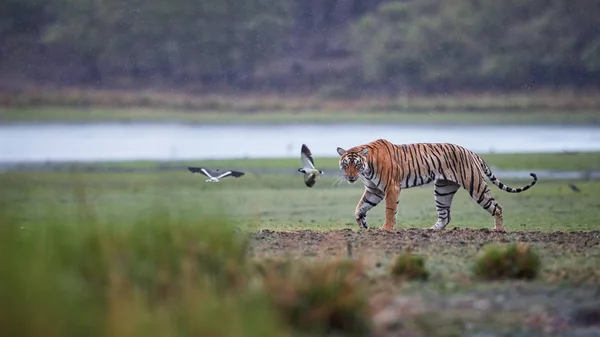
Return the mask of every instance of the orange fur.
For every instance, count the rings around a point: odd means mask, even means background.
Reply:
[[[447,143],[433,143],[395,144],[383,139],[379,139],[372,142],[354,147],[348,150],[338,149],[340,157],[340,166],[347,181],[353,183],[360,178],[365,186],[365,190],[355,210],[356,221],[359,226],[366,228],[366,213],[384,199],[386,200],[385,222],[381,229],[390,230],[394,228],[400,190],[435,182],[434,190],[438,220],[432,228],[443,229],[450,221],[450,208],[454,195],[461,187],[467,190],[471,197],[494,217],[494,230],[504,230],[502,212],[502,207],[492,196],[488,185],[485,181],[486,176],[498,188],[511,193],[519,193],[528,189],[538,181],[534,173],[530,174],[534,179],[531,183],[521,188],[512,188],[505,185],[494,176],[489,167],[479,155],[461,146]]]

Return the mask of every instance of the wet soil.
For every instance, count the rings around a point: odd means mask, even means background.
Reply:
[[[495,232],[488,229],[449,228],[443,231],[427,229],[400,229],[388,232],[376,229],[362,230],[349,229],[326,231],[301,230],[297,231],[273,231],[265,229],[251,234],[249,254],[254,257],[276,257],[309,258],[350,257],[367,261],[371,269],[373,291],[371,300],[376,336],[600,336],[600,264],[600,231],[556,232]],[[472,262],[475,255],[487,243],[527,242],[538,251],[543,263],[543,273],[537,281],[497,281],[493,282],[477,280],[469,275],[465,265]],[[430,280],[425,282],[392,282],[384,270],[392,257],[405,250],[413,251],[426,256],[433,271]]]

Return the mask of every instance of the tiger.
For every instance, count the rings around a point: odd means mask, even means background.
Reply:
[[[359,178],[366,188],[355,209],[355,221],[360,228],[367,229],[366,213],[385,199],[385,221],[380,230],[391,230],[395,227],[400,190],[423,185],[434,182],[434,194],[437,213],[437,222],[430,228],[442,231],[451,221],[450,209],[454,195],[461,187],[468,191],[471,198],[494,217],[494,231],[505,231],[503,221],[503,208],[494,198],[484,178],[484,174],[497,187],[509,193],[519,193],[527,190],[536,184],[538,179],[536,173],[529,173],[534,180],[522,188],[512,188],[502,183],[493,173],[485,161],[477,154],[457,144],[445,143],[428,143],[394,144],[384,139],[378,139],[369,143],[356,146],[347,150],[338,146],[339,164],[344,180],[353,185]]]

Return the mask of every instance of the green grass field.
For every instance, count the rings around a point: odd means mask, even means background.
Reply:
[[[239,221],[242,228],[252,230],[261,228],[284,229],[324,229],[354,228],[353,211],[363,189],[362,184],[337,183],[338,170],[335,157],[318,161],[329,174],[322,177],[313,189],[304,187],[301,174],[264,174],[250,173],[238,179],[226,179],[217,184],[205,184],[203,176],[190,174],[185,168],[185,163],[169,164],[182,166],[182,170],[152,171],[141,173],[85,173],[86,166],[74,166],[74,172],[10,173],[2,176],[3,200],[10,210],[19,207],[28,210],[20,215],[26,222],[40,222],[47,216],[71,217],[75,201],[74,188],[85,187],[86,196],[100,218],[108,222],[129,222],[153,205],[160,205],[184,218],[195,219],[207,205],[222,210]],[[492,192],[504,207],[507,226],[514,230],[580,230],[593,229],[597,222],[597,208],[600,204],[593,196],[600,184],[595,181],[579,182],[582,193],[575,193],[568,188],[566,181],[542,181],[531,190],[521,194],[508,194],[492,186]],[[588,170],[600,167],[600,153],[580,153],[576,154],[490,155],[484,156],[491,166],[507,170]],[[402,191],[397,225],[401,228],[414,227],[427,227],[436,221],[432,185]],[[452,226],[482,228],[491,226],[491,217],[472,201],[464,190],[454,200]],[[300,163],[293,159],[192,162],[210,167],[231,167],[243,169],[294,169]],[[140,168],[158,168],[160,164],[149,162],[98,164],[107,167]],[[384,207],[378,206],[368,214],[372,226],[379,226],[383,219]],[[526,181],[509,181],[504,181],[513,186],[524,185]]]
[[[83,171],[92,169],[97,170],[114,168],[119,169],[132,169],[154,170],[167,169],[181,169],[191,165],[193,166],[202,165],[209,167],[225,167],[243,170],[271,171],[284,170],[295,170],[300,163],[298,158],[265,158],[262,159],[201,160],[171,161],[138,161],[116,162],[99,162],[90,164],[82,163],[60,164],[47,164],[43,166],[49,170],[68,170],[73,169]],[[577,153],[542,153],[520,154],[482,154],[482,156],[492,168],[499,168],[503,170],[528,170],[577,171],[596,170],[600,168],[600,153],[594,152],[581,152]],[[333,178],[330,173],[339,171],[338,157],[320,157],[316,159],[319,167],[330,172],[326,179]],[[241,182],[242,187],[246,182]]]
[[[135,121],[166,122],[171,121],[189,123],[216,124],[245,123],[275,124],[294,123],[370,123],[437,124],[533,124],[588,125],[600,123],[600,113],[596,110],[514,110],[470,111],[461,109],[446,111],[442,111],[432,108],[428,110],[372,111],[357,109],[325,110],[319,109],[304,109],[300,111],[292,112],[281,110],[268,111],[200,110],[192,110],[149,108],[102,108],[52,107],[29,107],[25,108],[0,108],[0,123],[33,122],[100,122],[107,121],[126,122]]]
[[[583,322],[563,328],[553,326],[555,320],[579,319],[578,310],[600,310],[594,291],[600,283],[600,258],[598,181],[540,180],[532,189],[520,194],[508,194],[492,186],[492,193],[503,206],[507,234],[484,232],[493,226],[492,218],[462,191],[454,198],[452,222],[446,231],[436,232],[410,229],[430,227],[436,219],[432,185],[405,190],[401,193],[397,228],[406,230],[385,234],[377,230],[359,231],[353,220],[354,209],[363,189],[362,184],[335,184],[336,159],[322,159],[323,167],[333,173],[320,179],[314,188],[304,186],[301,174],[248,174],[238,179],[225,179],[217,184],[204,183],[204,177],[187,172],[183,161],[181,170],[159,170],[162,164],[148,162],[96,164],[103,167],[148,168],[146,172],[85,172],[90,165],[72,166],[73,171],[11,172],[0,174],[0,329],[16,336],[79,336],[84,333],[99,336],[325,336],[328,328],[340,329],[340,336],[367,335],[392,336],[399,331],[418,336],[462,335],[468,332],[528,333],[537,337],[549,329],[565,333],[588,328]],[[471,267],[480,249],[489,243],[505,244],[509,242],[526,242],[541,256],[542,266],[539,278],[533,281],[482,281],[472,276]],[[484,156],[491,166],[507,170],[590,170],[599,168],[600,153]],[[270,257],[307,261],[315,268],[267,278],[264,292],[246,273],[249,258]],[[404,282],[391,279],[387,270],[394,256],[406,249],[425,257],[431,276],[427,282]],[[194,162],[202,165],[262,169],[270,167],[296,169],[297,160],[276,159],[270,160]],[[341,266],[318,269],[319,262],[346,256],[348,243],[354,247],[354,257],[365,264],[366,279],[349,275]],[[383,223],[383,203],[369,212],[369,226],[378,227]],[[375,325],[344,325],[334,318],[343,312],[344,322],[361,322],[367,316]],[[389,328],[382,317],[392,317],[405,323]],[[240,243],[248,232],[252,232],[249,248]],[[579,194],[568,188],[569,181],[581,188]],[[502,180],[513,187],[527,181]],[[365,304],[374,314],[365,314]],[[315,328],[307,333],[302,327]]]

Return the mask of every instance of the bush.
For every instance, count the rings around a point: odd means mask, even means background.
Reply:
[[[425,267],[424,258],[420,256],[408,253],[409,252],[404,252],[397,256],[394,260],[391,267],[391,274],[395,277],[400,278],[406,280],[427,280],[429,277],[429,272]]]
[[[108,336],[121,337],[178,335],[183,336],[285,336],[286,329],[275,319],[269,299],[261,289],[254,290],[249,282],[251,275],[245,268],[245,238],[233,234],[233,227],[224,219],[207,217],[195,223],[182,223],[168,213],[156,208],[134,224],[109,224],[95,220],[93,211],[83,220],[50,217],[43,223],[21,225],[19,218],[0,211],[0,330],[11,336]]]
[[[539,272],[541,265],[540,259],[537,254],[529,245],[514,243],[505,246],[495,245],[489,245],[484,248],[474,264],[473,272],[477,277],[490,280],[495,279],[532,279],[536,278]]]
[[[358,263],[352,260],[338,260],[322,262],[313,261],[309,262],[303,262],[299,260],[286,260],[270,259],[258,265],[272,302],[283,321],[289,325],[298,332],[313,336],[323,336],[332,333],[340,333],[346,336],[363,336],[371,331],[371,318],[365,288],[361,282],[364,275],[362,268]]]
[[[341,84],[331,84],[325,85],[320,87],[318,91],[318,97],[325,99],[335,99],[348,98],[352,97],[357,94],[345,85]]]

